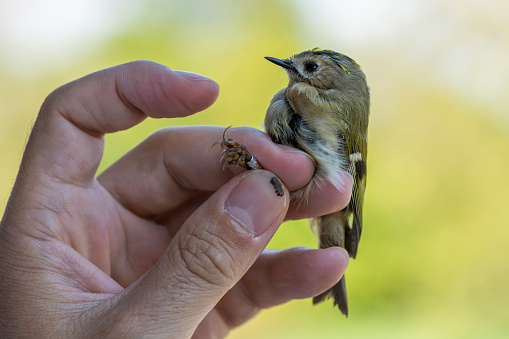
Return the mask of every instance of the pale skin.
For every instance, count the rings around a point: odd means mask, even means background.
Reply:
[[[43,104],[27,145],[18,176],[0,227],[0,337],[124,337],[218,338],[247,321],[261,310],[296,299],[313,297],[334,285],[344,273],[348,263],[346,252],[340,248],[318,249],[293,248],[280,251],[262,251],[284,220],[314,217],[342,209],[351,197],[351,178],[345,175],[346,186],[342,192],[329,183],[312,191],[308,202],[297,208],[289,203],[289,192],[305,186],[314,174],[312,158],[297,150],[276,145],[262,132],[249,128],[232,128],[227,135],[246,145],[265,169],[247,172],[234,166],[224,171],[218,159],[219,148],[211,149],[213,143],[221,139],[224,128],[207,126],[172,128],[156,132],[96,178],[96,173],[104,146],[104,134],[130,128],[146,118],[170,118],[187,116],[207,108],[218,96],[219,86],[209,79],[195,74],[176,72],[156,63],[139,61],[100,71],[63,86],[52,93]],[[276,195],[271,181],[276,176],[283,182],[284,196]]]

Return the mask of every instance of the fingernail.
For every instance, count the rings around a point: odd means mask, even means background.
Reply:
[[[354,181],[351,174],[347,172],[337,172],[331,176],[327,178],[340,192],[343,192],[348,189],[350,191],[353,186]]]
[[[350,173],[346,172],[341,172],[341,173],[346,179],[346,180],[350,181],[350,182],[352,185],[353,186],[354,181],[353,177]]]
[[[208,81],[213,83],[217,85],[217,83],[213,80],[207,77],[200,74],[191,72],[183,71],[175,71],[178,75],[186,79],[186,80],[197,81]]]
[[[279,217],[286,206],[286,199],[283,185],[279,179],[271,173],[266,171],[256,170],[247,174],[228,197],[225,204],[225,211],[243,228],[255,236],[262,235],[274,222]]]
[[[307,158],[313,162],[315,164],[316,164],[315,160],[307,153],[301,150],[285,145],[280,144],[276,144],[276,146],[280,148],[284,151],[289,153],[293,153],[298,154]]]

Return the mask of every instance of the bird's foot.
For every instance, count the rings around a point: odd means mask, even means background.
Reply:
[[[223,134],[223,139],[214,143],[212,146],[213,147],[218,144],[221,146],[220,157],[220,162],[223,162],[223,170],[227,168],[231,165],[237,165],[245,168],[249,170],[254,169],[260,169],[262,168],[253,156],[248,151],[246,146],[235,141],[233,139],[227,138],[227,131],[233,126],[228,126],[225,130]]]

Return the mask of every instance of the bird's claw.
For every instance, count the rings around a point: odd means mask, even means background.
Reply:
[[[213,147],[219,144],[221,146],[220,157],[220,162],[223,162],[223,171],[231,165],[237,165],[245,168],[249,170],[252,169],[260,169],[261,167],[253,156],[249,152],[246,146],[237,142],[230,138],[227,138],[227,131],[233,126],[228,126],[223,133],[223,139],[212,144],[212,148]]]

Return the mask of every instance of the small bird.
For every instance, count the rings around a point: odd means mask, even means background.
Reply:
[[[329,50],[315,48],[295,55],[287,59],[265,58],[286,70],[289,78],[288,86],[275,94],[271,101],[265,117],[264,125],[266,132],[274,142],[298,148],[308,153],[317,162],[313,178],[306,187],[291,193],[291,200],[298,204],[306,200],[313,187],[319,186],[327,180],[340,189],[344,185],[339,174],[341,171],[350,173],[354,181],[351,199],[347,207],[337,212],[316,218],[312,223],[316,225],[320,248],[339,246],[345,248],[351,257],[355,259],[362,229],[362,212],[366,178],[367,133],[370,105],[370,94],[365,75],[358,64],[348,56]],[[244,146],[226,137],[227,128],[223,134],[221,157],[225,167],[235,163],[248,169],[261,167]],[[313,298],[314,305],[328,298],[333,298],[335,304],[344,315],[348,317],[348,306],[344,276],[340,281],[329,290]]]

